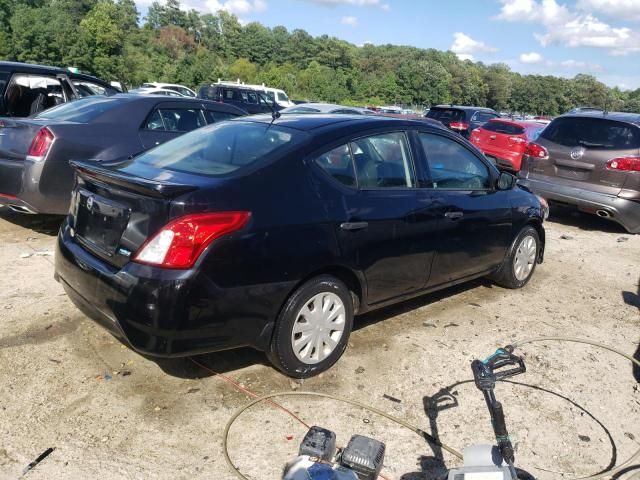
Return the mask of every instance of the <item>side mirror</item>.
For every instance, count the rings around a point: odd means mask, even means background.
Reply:
[[[510,190],[514,188],[517,182],[517,178],[510,173],[502,171],[497,179],[496,186],[497,190]]]

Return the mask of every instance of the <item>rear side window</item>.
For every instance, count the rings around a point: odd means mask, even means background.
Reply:
[[[103,95],[107,93],[107,89],[102,86],[92,82],[77,80],[71,80],[74,86],[80,97],[85,97],[95,95]],[[111,92],[115,92],[112,89]]]
[[[591,149],[614,150],[635,149],[640,148],[640,135],[637,127],[621,122],[598,118],[563,117],[555,120],[545,128],[540,137],[557,144],[570,147],[581,146]]]
[[[487,122],[492,119],[497,117],[499,116],[490,112],[486,112],[478,111],[473,116],[471,120],[471,121],[476,122]]]
[[[63,104],[38,114],[35,118],[82,123],[88,123],[95,120],[102,115],[117,107],[121,103],[115,98],[99,96],[91,96],[86,98]]]
[[[182,109],[178,108],[174,109],[161,108],[159,111],[164,124],[164,128],[166,131],[179,132],[189,132],[198,128],[205,126],[206,122],[202,112],[200,109]]]
[[[199,93],[199,97],[204,99],[215,100],[219,100],[219,92],[217,88],[212,86],[204,86],[200,88]]]
[[[283,154],[306,139],[308,135],[304,132],[268,124],[239,121],[214,124],[181,136],[157,147],[135,158],[132,162],[138,162],[159,168],[193,174],[212,176],[219,176],[231,173],[240,168],[261,161],[266,161],[281,153]]]
[[[315,159],[316,164],[337,181],[347,186],[352,187],[356,187],[356,178],[351,153],[348,145],[346,144],[333,149]]]
[[[464,116],[464,112],[461,110],[455,109],[435,108],[431,108],[427,114],[427,118],[431,118],[441,122],[456,122],[461,120]]]
[[[350,145],[357,171],[358,185],[362,188],[398,188],[415,186],[414,177],[408,143],[404,133],[388,133],[354,140]]]
[[[37,113],[65,102],[65,98],[61,82],[56,78],[52,76],[33,75],[25,74],[15,74],[12,78],[6,90],[4,98],[6,110],[9,116],[22,117],[26,117]]]
[[[420,133],[419,137],[426,155],[432,182],[432,188],[439,189],[470,190],[484,190],[490,188],[490,176],[487,166],[469,150],[460,144],[448,138],[439,135]]]
[[[518,125],[510,124],[502,122],[487,122],[481,127],[485,130],[494,132],[499,133],[511,135],[517,135],[525,133],[524,127]]]
[[[0,71],[0,114],[2,113],[3,109],[3,103],[4,92],[8,78],[9,75],[8,72],[4,72]]]

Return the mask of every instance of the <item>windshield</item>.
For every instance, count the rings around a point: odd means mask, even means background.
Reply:
[[[81,123],[88,123],[114,108],[120,103],[116,98],[111,97],[93,96],[89,96],[78,100],[60,105],[44,111],[34,117],[38,119],[43,119],[74,122]]]
[[[287,95],[283,92],[277,92],[277,95],[278,101],[285,102],[289,102],[289,99]]]
[[[132,161],[148,165],[158,168],[194,174],[213,176],[225,175],[259,160],[271,157],[282,150],[286,150],[300,143],[307,137],[306,133],[269,124],[239,121],[229,121],[208,126],[189,133],[140,155]]]

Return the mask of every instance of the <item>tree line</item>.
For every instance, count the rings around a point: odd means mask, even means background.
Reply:
[[[356,105],[398,104],[425,107],[442,103],[488,106],[497,110],[537,114],[557,115],[577,106],[591,106],[612,110],[640,112],[640,90],[628,91],[608,87],[590,75],[580,74],[571,79],[552,76],[524,75],[514,72],[505,64],[487,64],[460,60],[453,52],[394,45],[357,45],[326,35],[314,37],[301,29],[289,30],[281,25],[270,29],[257,22],[242,25],[236,17],[224,11],[211,14],[182,10],[178,0],[153,3],[142,22],[134,0],[0,0],[0,59],[74,67],[108,80],[118,80],[129,86],[136,86],[148,81],[180,83],[195,88],[218,79],[240,79],[248,83],[263,83],[286,90],[292,98]]]

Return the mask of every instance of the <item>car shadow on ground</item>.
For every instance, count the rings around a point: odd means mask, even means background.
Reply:
[[[574,208],[553,204],[550,207],[550,214],[549,221],[578,228],[587,231],[601,231],[607,233],[617,233],[630,235],[623,227],[616,222],[599,217],[597,215],[585,213]]]
[[[34,232],[51,236],[56,236],[65,216],[60,215],[34,215],[15,212],[6,207],[0,207],[0,219],[1,219],[20,227],[33,230]]]
[[[422,455],[418,460],[421,471],[408,473],[402,476],[399,480],[423,480],[427,479],[440,480],[446,480],[449,472],[447,467],[454,468],[461,466],[463,460],[459,460],[459,465],[446,465],[444,459],[443,448],[439,443],[438,417],[441,412],[458,407],[459,403],[457,398],[458,394],[457,387],[473,382],[473,380],[464,380],[443,388],[431,396],[427,396],[423,398],[424,411],[429,420],[430,430],[424,437],[426,441],[426,448],[431,449],[431,455]],[[606,472],[614,467],[617,461],[617,447],[613,438],[606,426],[584,407],[559,392],[526,383],[509,380],[501,380],[502,382],[511,384],[518,387],[535,390],[561,399],[577,409],[596,423],[606,435],[611,449],[611,457],[608,464],[599,472],[594,472],[595,475]],[[536,479],[530,474],[523,470],[518,469],[518,478],[523,480]],[[490,422],[490,413],[486,411],[487,422]],[[638,468],[637,466],[631,466],[628,472]],[[512,430],[511,434],[517,437],[517,432]],[[509,429],[509,421],[507,417],[506,422]],[[526,469],[526,465],[521,466]]]
[[[232,350],[217,352],[185,358],[156,358],[148,357],[148,359],[156,363],[166,374],[180,378],[192,379],[199,378],[205,378],[215,374],[198,364],[198,363],[218,373],[223,374],[258,364],[267,366],[271,366],[265,353],[251,348],[240,348]],[[480,286],[494,287],[490,281],[483,279],[473,281],[440,291],[425,295],[356,317],[354,327],[354,331],[369,327],[377,323],[449,297]]]

